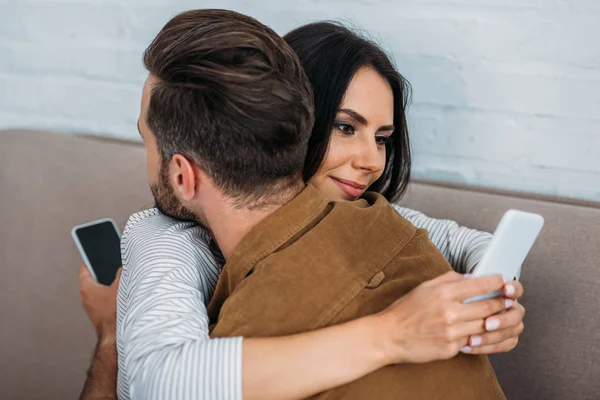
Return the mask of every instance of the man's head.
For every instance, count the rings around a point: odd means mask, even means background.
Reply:
[[[283,193],[301,182],[302,169],[313,121],[313,101],[311,87],[295,54],[275,32],[250,17],[226,10],[194,10],[178,15],[168,22],[144,53],[144,64],[150,73],[143,90],[141,113],[138,124],[147,149],[147,172],[158,206],[167,214],[180,219],[202,219],[197,205],[205,192],[217,191],[237,207],[250,208],[276,203]]]

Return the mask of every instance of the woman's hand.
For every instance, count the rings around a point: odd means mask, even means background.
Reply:
[[[485,322],[489,320],[500,319],[500,325],[515,318],[514,313],[497,314],[509,308],[516,310],[516,303],[503,297],[463,304],[465,300],[474,296],[486,294],[503,288],[504,282],[501,275],[473,278],[469,278],[452,271],[421,284],[375,317],[380,318],[381,326],[383,353],[387,363],[419,363],[452,358],[462,350],[468,350],[467,346],[473,337],[481,337],[484,350],[483,340],[505,342],[500,335],[490,336],[491,332],[486,333]]]
[[[515,348],[518,343],[519,336],[523,331],[524,327],[523,320],[525,313],[525,308],[517,301],[524,293],[523,285],[517,281],[505,283],[503,291],[506,299],[513,301],[512,306],[505,312],[486,318],[485,322],[486,332],[480,335],[475,335],[470,337],[467,345],[461,351],[471,354],[489,354],[506,352]]]

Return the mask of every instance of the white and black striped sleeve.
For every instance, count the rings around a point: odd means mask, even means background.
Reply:
[[[122,244],[123,271],[119,287],[117,325],[117,341],[119,360],[118,398],[126,399],[242,399],[241,375],[242,338],[210,339],[208,326],[209,322],[205,305],[213,294],[220,271],[220,266],[210,250],[210,236],[206,230],[195,224],[172,220],[155,209],[132,215],[123,233]]]
[[[454,221],[431,218],[418,211],[402,207],[393,203],[392,205],[398,213],[417,227],[428,230],[430,239],[449,262],[455,271],[464,274],[470,272],[473,267],[480,262],[492,236],[490,233],[475,230],[460,226]]]

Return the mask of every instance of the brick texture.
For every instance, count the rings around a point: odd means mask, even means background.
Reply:
[[[177,12],[196,7],[230,8],[253,16],[283,33],[303,23],[325,19],[340,19],[368,31],[393,56],[400,72],[412,82],[414,94],[409,116],[415,158],[413,175],[417,177],[596,200],[600,198],[600,0],[266,0],[262,2],[238,0],[200,1],[176,0],[0,0],[0,128],[18,127],[47,129],[69,133],[86,133],[137,139],[135,124],[141,87],[145,75],[141,62],[142,51],[164,23]]]

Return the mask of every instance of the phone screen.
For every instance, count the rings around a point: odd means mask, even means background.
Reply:
[[[117,269],[122,265],[119,236],[111,222],[108,221],[77,229],[75,232],[93,270],[99,283],[106,285],[110,285],[115,278]]]

